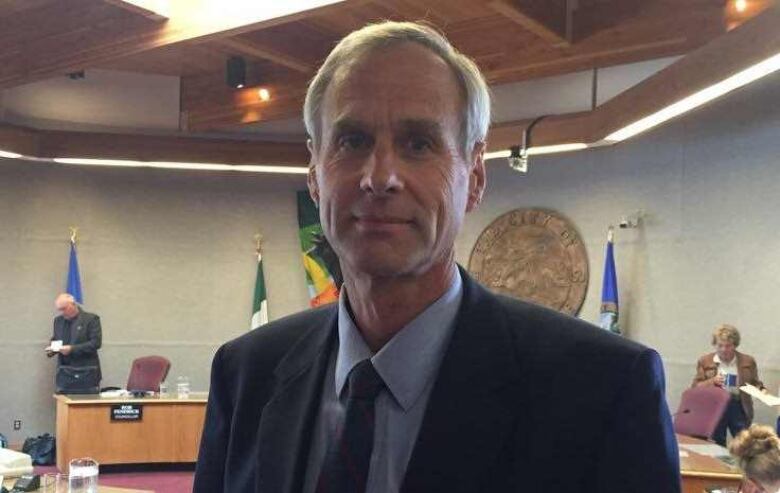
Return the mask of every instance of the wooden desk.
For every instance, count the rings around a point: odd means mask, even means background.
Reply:
[[[147,490],[143,490],[131,489],[98,485],[97,493],[154,493],[153,491]],[[10,490],[17,479],[15,478],[3,480],[3,486]],[[37,491],[43,491],[43,487],[40,487]]]
[[[681,456],[680,459],[683,493],[703,493],[705,487],[722,486],[730,486],[739,487],[742,480],[742,472],[738,467],[730,465],[716,458],[690,451],[683,448],[689,444],[713,444],[704,440],[677,434],[679,449],[686,452],[688,456]],[[723,447],[724,455],[728,455],[728,451]]]
[[[191,393],[188,399],[150,397],[146,398],[102,398],[98,395],[55,395],[56,412],[57,468],[66,474],[71,459],[90,456],[100,464],[160,463],[196,462],[205,415],[207,393]],[[111,407],[118,404],[142,404],[142,416],[140,421],[111,421]]]

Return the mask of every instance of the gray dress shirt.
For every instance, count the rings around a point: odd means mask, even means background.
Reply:
[[[347,306],[346,289],[342,290],[339,301],[338,324],[338,348],[331,353],[323,384],[323,393],[314,429],[305,476],[303,493],[314,493],[318,477],[328,447],[328,438],[343,420],[346,408],[346,392],[343,392],[349,372],[360,361],[369,358],[387,386],[375,400],[374,443],[366,489],[366,493],[396,493],[400,489],[423,418],[431,391],[455,323],[462,296],[462,280],[456,268],[452,284],[442,296],[402,329],[376,355],[368,348],[350,315]]]

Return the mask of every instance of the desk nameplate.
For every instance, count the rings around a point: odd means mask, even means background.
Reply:
[[[128,403],[126,404],[115,404],[110,406],[110,417],[111,421],[141,421],[143,418],[143,405],[134,403]]]

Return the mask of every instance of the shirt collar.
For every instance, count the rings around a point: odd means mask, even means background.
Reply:
[[[736,352],[735,354],[731,361],[727,362],[722,361],[717,353],[713,356],[713,361],[721,365],[728,366],[732,366],[736,364],[738,358]]]
[[[350,315],[347,305],[346,289],[343,289],[339,299],[338,322],[339,344],[335,372],[336,393],[340,396],[352,367],[369,357],[392,395],[405,412],[414,404],[436,372],[453,328],[462,297],[462,280],[459,272],[456,268],[451,285],[443,295],[397,333],[378,353],[374,354],[366,344]]]

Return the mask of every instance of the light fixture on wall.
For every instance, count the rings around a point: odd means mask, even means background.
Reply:
[[[630,214],[622,216],[618,226],[622,229],[635,229],[640,227],[646,215],[644,211],[640,209]]]
[[[546,114],[534,119],[529,125],[525,127],[521,144],[519,145],[510,147],[510,154],[508,158],[508,163],[511,169],[524,174],[528,172],[529,149],[531,146],[531,133],[535,125],[540,121],[545,118]]]
[[[245,87],[246,83],[246,63],[243,57],[237,56],[233,56],[228,59],[226,63],[226,81],[229,86],[238,89]]]

